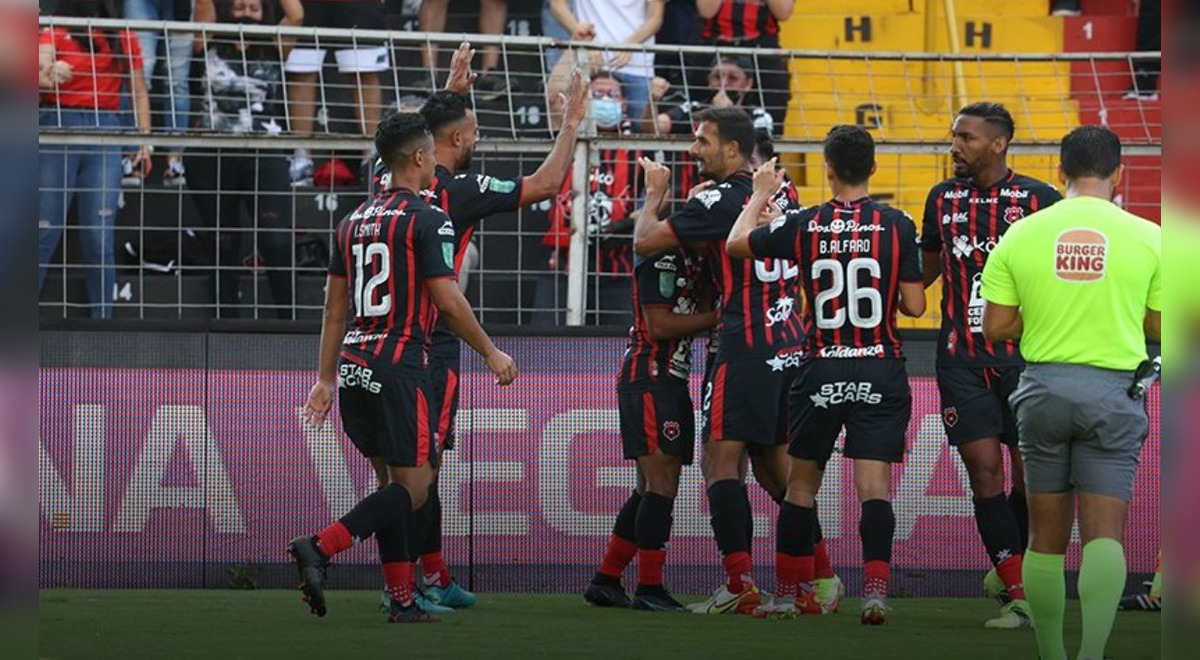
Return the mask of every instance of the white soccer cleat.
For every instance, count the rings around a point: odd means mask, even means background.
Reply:
[[[757,618],[774,619],[790,619],[797,618],[800,614],[796,607],[794,596],[781,596],[765,599],[753,612],[753,616]]]
[[[762,603],[760,591],[753,584],[748,584],[742,592],[735,594],[730,592],[724,583],[714,591],[713,596],[703,602],[687,606],[690,611],[697,614],[751,614]]]
[[[983,580],[983,588],[985,593],[991,598],[995,599],[1003,605],[1008,602],[1007,589],[1005,585],[994,566],[985,576]]]
[[[868,592],[863,598],[860,619],[861,624],[866,625],[880,625],[885,624],[888,610],[886,602],[886,595],[881,592]]]
[[[1012,600],[1001,607],[1001,615],[985,622],[985,628],[992,629],[1007,629],[1033,628],[1033,623],[1026,600]]]
[[[838,576],[835,575],[830,578],[820,578],[815,581],[815,588],[817,599],[826,613],[832,613],[838,611],[840,600],[845,594],[845,586]]]

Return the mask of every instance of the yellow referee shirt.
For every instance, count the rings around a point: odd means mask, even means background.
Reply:
[[[1063,200],[1012,225],[987,259],[982,279],[982,297],[995,304],[1020,307],[1024,325],[1019,349],[1029,363],[1058,363],[1083,364],[1113,370],[1133,370],[1146,356],[1143,323],[1146,309],[1161,310],[1161,233],[1158,225],[1127,212],[1106,200],[1089,196],[1077,196]]]

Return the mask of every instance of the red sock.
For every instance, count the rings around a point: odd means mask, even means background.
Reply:
[[[327,558],[331,558],[337,554],[353,546],[354,541],[349,531],[341,522],[335,521],[316,534],[318,550]]]
[[[1023,559],[1023,555],[1019,554],[1008,558],[998,564],[996,568],[998,574],[1001,578],[1005,585],[1010,599],[1019,600],[1024,600],[1026,597],[1023,585],[1022,571]]]
[[[420,555],[420,560],[424,581],[426,585],[436,585],[443,588],[448,587],[451,581],[451,576],[446,565],[443,557],[441,551],[436,551]]]
[[[637,549],[638,563],[638,585],[663,586],[663,572],[666,556],[666,550]]]
[[[619,579],[625,569],[632,561],[637,552],[637,547],[635,543],[614,534],[610,538],[599,569],[599,573]]]
[[[735,594],[744,591],[751,582],[750,578],[752,562],[749,553],[742,551],[730,553],[723,560],[728,579],[727,587],[730,592]]]
[[[383,564],[383,572],[386,591],[390,597],[404,605],[410,604],[413,599],[413,588],[414,566],[412,562],[388,562]]]
[[[777,591],[779,596],[797,596],[799,585],[807,583],[812,581],[814,572],[814,562],[812,556],[797,556],[784,553],[776,553],[776,567]]]
[[[890,573],[890,563],[878,560],[867,561],[864,566],[864,594],[869,592],[876,591],[886,594],[888,581]]]
[[[815,545],[815,553],[814,557],[815,565],[815,578],[820,579],[833,578],[835,575],[828,552],[825,539]]]

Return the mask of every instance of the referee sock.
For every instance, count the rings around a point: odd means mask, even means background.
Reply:
[[[1020,543],[1020,533],[1010,503],[1003,493],[989,498],[973,497],[974,515],[980,536],[991,560],[1004,583],[1010,598],[1020,600],[1025,598],[1021,573],[1021,558],[1023,547]]]
[[[1083,547],[1078,583],[1079,596],[1082,619],[1082,639],[1078,658],[1082,660],[1102,659],[1112,629],[1118,606],[1127,579],[1127,567],[1122,545],[1113,538],[1096,538]]]
[[[636,519],[642,496],[634,490],[624,504],[617,515],[609,541],[599,569],[592,581],[598,584],[609,584],[618,583],[623,571],[632,561],[637,552],[636,535]]]
[[[1034,629],[1041,660],[1066,660],[1063,638],[1063,624],[1066,599],[1064,565],[1065,556],[1040,553],[1029,549],[1025,554],[1023,566],[1023,578],[1030,612],[1035,623]]]
[[[728,590],[734,593],[739,593],[744,590],[750,578],[751,561],[747,546],[746,513],[745,499],[741,483],[733,479],[717,481],[707,489],[712,527],[717,544],[724,558],[723,561],[728,579]]]
[[[813,545],[815,512],[812,508],[795,505],[785,500],[781,505],[776,532],[776,593],[781,596],[797,596],[799,585],[811,583],[815,577],[814,544]]]
[[[663,568],[666,556],[665,548],[669,539],[673,521],[672,514],[674,499],[648,491],[641,499],[636,518],[636,525],[638,568],[638,586],[663,586]]]
[[[368,538],[381,529],[400,521],[406,521],[411,513],[411,499],[407,490],[402,484],[391,483],[381,489],[377,490],[366,497],[341,518],[316,534],[318,548],[328,559],[333,556]]]
[[[1019,548],[1023,551],[1028,547],[1029,515],[1028,507],[1026,497],[1024,491],[1015,489],[1009,493],[1007,500],[1010,510],[1011,510],[1017,526],[1020,542]]]

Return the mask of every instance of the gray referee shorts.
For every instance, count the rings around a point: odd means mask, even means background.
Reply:
[[[1009,400],[1015,412],[1021,453],[1024,459],[1027,489],[1031,492],[1053,493],[1073,490],[1110,496],[1129,502],[1142,445],[1149,432],[1149,421],[1144,401],[1130,399],[1125,392],[1132,381],[1132,372],[1111,371],[1083,365],[1061,364],[1029,364]]]

